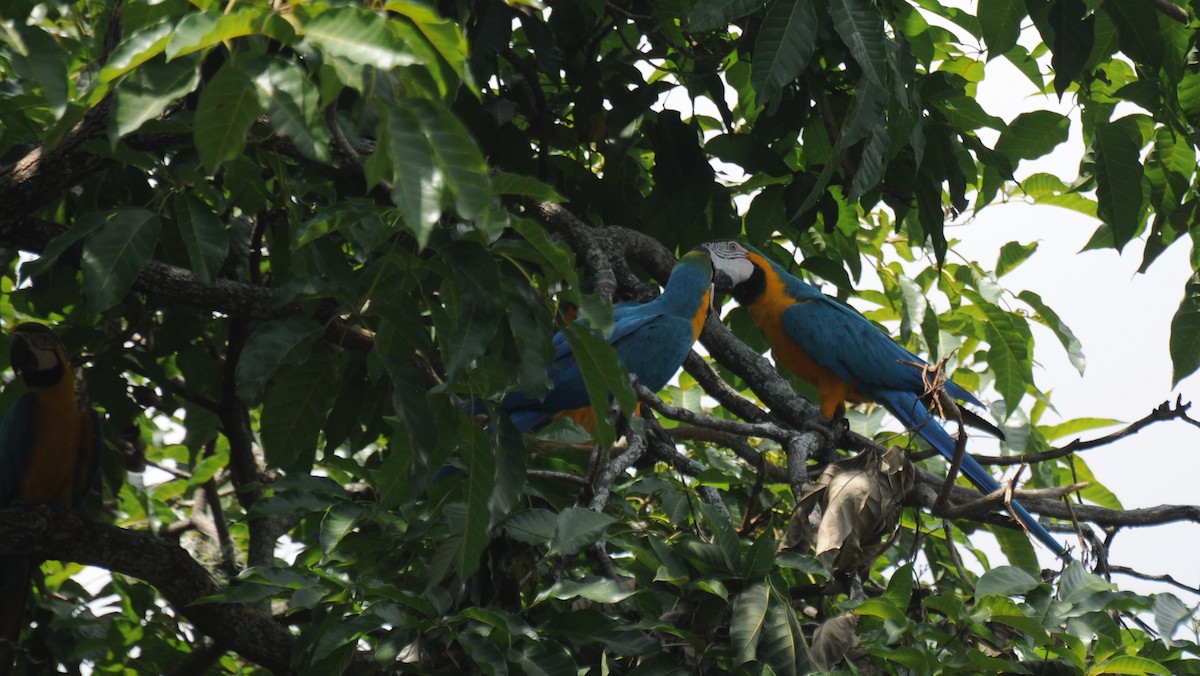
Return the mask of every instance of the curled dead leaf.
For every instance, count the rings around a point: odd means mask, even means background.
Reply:
[[[807,524],[820,507],[820,517],[815,536],[814,553],[830,570],[841,572],[866,567],[886,549],[898,521],[901,501],[914,484],[915,473],[905,453],[897,446],[882,452],[866,451],[854,457],[828,466],[822,473],[817,487],[802,496],[792,523]],[[793,534],[791,525],[787,543]]]
[[[858,645],[858,637],[856,632],[857,618],[851,611],[826,620],[819,625],[814,633],[811,646],[811,657],[814,665],[821,671],[830,671],[846,657],[847,653]]]

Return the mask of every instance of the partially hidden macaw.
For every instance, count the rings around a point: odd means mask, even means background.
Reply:
[[[843,415],[846,402],[874,402],[883,406],[912,431],[922,437],[949,461],[955,456],[956,442],[930,413],[927,378],[923,372],[926,362],[894,341],[855,310],[826,296],[819,290],[791,274],[757,250],[730,240],[704,244],[712,257],[718,289],[730,285],[734,299],[747,308],[752,319],[764,333],[776,361],[820,392],[822,416],[830,419]],[[1019,502],[1011,501],[1011,508],[1023,526],[1058,556],[1066,554],[1064,548]],[[976,397],[948,378],[933,407],[959,406],[968,421],[983,419],[961,407],[959,401],[982,406]],[[963,454],[962,473],[985,494],[1000,489],[999,483],[969,454]]]
[[[0,506],[8,506],[17,502],[46,503],[75,508],[98,476],[101,441],[99,415],[93,410],[81,411],[76,399],[74,376],[66,351],[48,327],[34,323],[22,323],[13,330],[10,351],[11,366],[24,382],[27,389],[6,412],[0,424]],[[27,556],[5,555],[0,558],[0,674],[11,670],[17,640],[20,634],[33,563]]]
[[[679,369],[701,331],[711,306],[713,265],[706,250],[698,248],[683,256],[673,268],[663,293],[652,301],[643,304],[621,303],[614,307],[612,334],[608,339],[626,370],[637,377],[639,383],[655,393],[661,389]],[[580,368],[563,333],[558,331],[553,338],[556,358],[546,367],[551,387],[541,399],[531,397],[520,391],[511,392],[500,404],[520,431],[532,430],[560,417],[569,417],[590,431],[595,421]]]

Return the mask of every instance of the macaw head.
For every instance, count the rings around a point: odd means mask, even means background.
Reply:
[[[10,361],[15,372],[20,375],[28,387],[47,387],[58,383],[69,368],[63,348],[49,328],[40,324],[28,322],[17,325],[13,331],[10,349]]]
[[[714,285],[717,290],[723,292],[732,292],[735,298],[740,302],[751,286],[761,286],[765,272],[755,258],[762,259],[761,255],[742,244],[731,240],[723,240],[705,243],[702,247],[708,252],[713,264]]]

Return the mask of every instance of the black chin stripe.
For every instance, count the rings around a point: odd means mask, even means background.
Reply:
[[[764,270],[758,265],[754,265],[754,270],[749,279],[733,287],[732,291],[732,295],[737,302],[741,305],[747,305],[752,303],[758,299],[765,292],[766,282],[766,275]]]

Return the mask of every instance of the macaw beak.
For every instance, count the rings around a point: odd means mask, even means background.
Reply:
[[[731,292],[734,286],[734,282],[728,273],[720,270],[714,271],[712,285],[713,289],[721,293],[727,293]]]
[[[36,371],[38,367],[38,360],[27,339],[22,333],[13,333],[10,349],[10,359],[13,370],[19,376]]]

